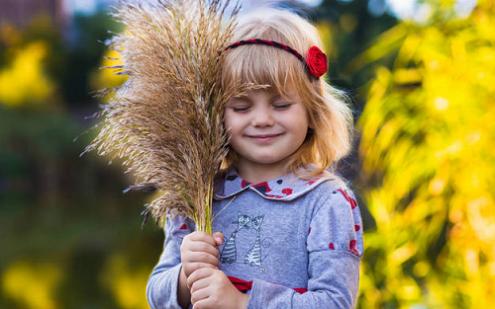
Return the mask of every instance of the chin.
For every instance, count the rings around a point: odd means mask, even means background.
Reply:
[[[267,156],[262,156],[254,158],[253,157],[253,162],[260,164],[268,165],[275,164],[283,160],[284,158],[279,157]]]

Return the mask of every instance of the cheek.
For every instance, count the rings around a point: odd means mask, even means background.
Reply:
[[[223,124],[226,131],[229,135],[236,134],[234,133],[238,131],[238,125],[239,121],[237,121],[235,115],[231,112],[226,111],[224,114]]]
[[[242,124],[246,122],[246,115],[241,113],[234,112],[233,110],[229,109],[224,112],[224,116],[223,121],[226,128],[230,127],[233,128],[242,126]]]
[[[299,117],[295,117],[297,118],[292,119],[292,127],[295,139],[296,139],[298,143],[303,143],[307,135],[309,127],[309,123],[307,119],[308,118]]]
[[[306,132],[309,127],[309,119],[308,119],[306,111],[304,109],[300,109],[295,111],[289,116],[291,117],[286,118],[284,122],[294,130],[303,134]]]
[[[298,142],[298,143],[302,144],[306,138],[308,131],[308,127],[301,124],[301,126],[302,127],[298,128],[296,135],[295,135]]]

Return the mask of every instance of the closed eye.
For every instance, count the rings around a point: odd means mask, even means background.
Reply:
[[[273,105],[275,109],[280,110],[285,110],[289,108],[292,104],[293,103],[278,103]]]
[[[233,106],[232,109],[235,112],[240,112],[238,113],[247,112],[250,108],[250,106]]]

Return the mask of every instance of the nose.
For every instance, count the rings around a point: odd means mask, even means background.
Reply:
[[[273,116],[270,109],[268,108],[263,107],[260,107],[256,108],[253,114],[253,116],[251,124],[255,127],[266,127],[273,126],[275,121],[274,120]]]

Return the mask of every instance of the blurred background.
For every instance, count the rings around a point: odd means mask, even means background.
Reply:
[[[365,252],[361,272],[360,308],[492,308],[495,304],[495,13],[494,0],[310,0],[277,2],[279,6],[297,8],[315,22],[324,40],[330,63],[329,82],[350,94],[355,115],[357,137],[353,154],[339,164],[339,170],[352,182],[360,201],[365,225]],[[152,221],[142,226],[140,213],[150,196],[141,193],[123,194],[122,190],[130,183],[119,166],[110,165],[93,153],[78,156],[95,135],[93,115],[103,103],[94,95],[98,89],[119,85],[124,79],[98,67],[118,63],[118,55],[107,49],[105,42],[122,29],[107,13],[114,1],[92,0],[0,0],[0,308],[146,308],[145,287],[148,276],[161,251],[163,233]],[[243,1],[247,10],[266,1]]]

